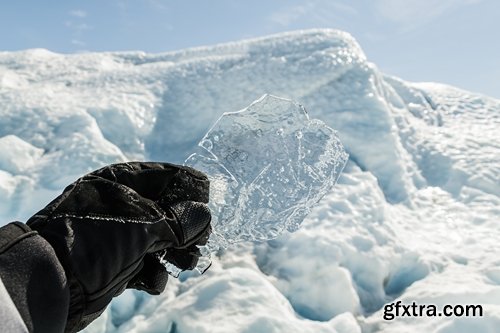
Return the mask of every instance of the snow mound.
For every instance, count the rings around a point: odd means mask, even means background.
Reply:
[[[23,172],[24,170],[29,169],[35,165],[37,160],[43,155],[43,150],[36,147],[14,135],[8,135],[0,138],[0,169],[4,170],[11,173],[19,174]]]
[[[350,158],[334,192],[328,192],[296,232],[262,244],[242,243],[219,252],[207,274],[183,273],[178,280],[172,278],[164,294],[154,298],[133,290],[123,293],[88,332],[349,332],[494,332],[500,321],[500,266],[496,254],[500,252],[500,231],[497,226],[500,214],[500,133],[500,101],[436,83],[410,83],[380,73],[374,64],[369,63],[356,41],[347,33],[331,30],[309,30],[214,46],[160,54],[130,52],[63,55],[41,50],[0,53],[0,187],[2,220],[26,219],[53,198],[68,183],[84,173],[109,163],[127,160],[160,160],[182,163],[222,112],[239,110],[266,93],[298,101],[310,111],[310,115],[337,130]],[[383,306],[396,300],[426,304],[481,304],[487,316],[480,318],[450,317],[404,317],[389,321],[383,320]]]

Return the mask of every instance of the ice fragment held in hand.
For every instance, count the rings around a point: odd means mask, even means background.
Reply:
[[[237,112],[224,113],[199,143],[200,149],[186,160],[185,164],[207,173],[211,181],[210,206],[213,215],[212,220],[213,234],[208,245],[209,250],[225,247],[229,243],[248,240],[253,241],[269,240],[278,236],[285,230],[292,231],[297,229],[311,209],[335,184],[348,158],[335,131],[318,120],[310,119],[304,107],[293,101],[269,95],[265,95],[245,109]]]

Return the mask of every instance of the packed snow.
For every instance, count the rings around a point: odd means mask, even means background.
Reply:
[[[109,163],[130,160],[156,160],[182,163],[214,122],[225,112],[239,110],[266,93],[298,101],[316,118],[337,130],[350,158],[335,188],[316,205],[299,230],[264,243],[239,243],[219,252],[207,273],[183,272],[178,279],[171,278],[165,292],[155,298],[138,291],[125,291],[86,332],[172,332],[183,333],[224,332],[323,332],[327,333],[376,332],[495,332],[500,323],[500,230],[497,225],[500,214],[500,100],[435,83],[411,83],[382,74],[367,58],[350,34],[333,30],[306,30],[233,43],[160,54],[132,52],[63,55],[40,49],[0,53],[0,215],[5,223],[14,219],[24,220],[47,203],[76,177]],[[398,300],[423,304],[482,304],[484,317],[404,317],[384,321],[384,305]]]

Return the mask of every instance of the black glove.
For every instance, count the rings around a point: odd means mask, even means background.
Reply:
[[[191,168],[163,163],[149,163],[133,162],[107,166],[83,177],[67,187],[62,194],[26,222],[52,245],[67,275],[70,291],[70,305],[66,330],[72,332],[81,330],[102,313],[114,296],[118,295],[128,287],[147,291],[152,294],[158,294],[164,290],[169,275],[155,257],[155,252],[167,249],[167,259],[182,269],[191,269],[195,267],[199,253],[196,245],[205,244],[211,231],[210,224],[211,215],[208,208],[209,182],[205,175]]]

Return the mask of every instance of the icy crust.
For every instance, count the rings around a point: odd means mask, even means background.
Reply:
[[[200,142],[201,151],[190,156],[184,163],[208,174],[211,181],[210,205],[213,216],[212,224],[214,232],[214,236],[209,243],[209,249],[215,249],[226,244],[241,241],[260,241],[274,239],[285,230],[296,231],[313,206],[328,192],[332,190],[348,158],[335,131],[318,120],[311,120],[302,106],[290,100],[269,95],[265,95],[242,111],[226,113],[218,120]]]

